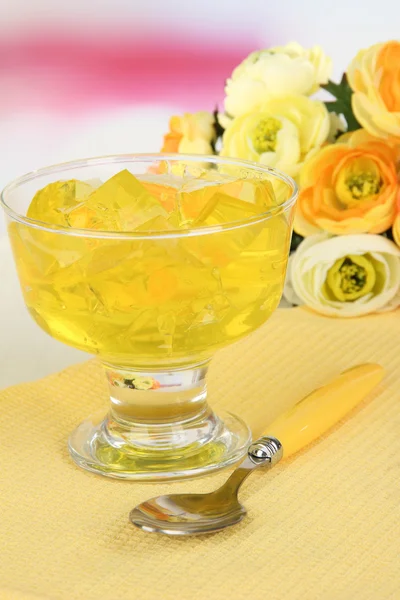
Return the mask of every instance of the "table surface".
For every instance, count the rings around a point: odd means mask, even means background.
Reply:
[[[239,414],[252,428],[254,437],[266,432],[276,416],[334,376],[357,363],[378,362],[388,371],[385,380],[372,396],[323,439],[268,472],[261,469],[247,480],[240,497],[249,514],[243,522],[218,534],[189,539],[173,539],[134,530],[128,519],[129,510],[147,498],[164,493],[200,493],[216,489],[228,475],[221,473],[173,484],[160,482],[143,484],[113,480],[82,471],[68,459],[66,441],[71,429],[89,414],[105,410],[104,384],[94,361],[72,367],[59,375],[2,392],[1,469],[0,598],[6,600],[56,600],[187,600],[246,600],[399,600],[400,512],[398,486],[400,478],[400,418],[398,392],[400,385],[400,357],[396,340],[400,338],[400,319],[393,313],[354,319],[328,319],[303,310],[278,311],[267,325],[219,354],[210,370],[209,385],[211,404],[217,411],[224,409]],[[23,593],[12,595],[10,588]]]

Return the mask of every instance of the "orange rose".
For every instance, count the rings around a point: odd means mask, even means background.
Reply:
[[[393,234],[393,237],[397,245],[400,247],[400,212],[396,217],[393,226],[392,230]]]
[[[315,234],[322,230],[336,235],[354,233],[381,233],[388,229],[393,223],[396,211],[396,200],[399,188],[396,166],[399,155],[399,147],[393,141],[388,142],[374,138],[364,130],[359,130],[350,134],[346,134],[340,138],[336,144],[326,146],[304,164],[300,174],[301,191],[299,197],[295,221],[295,231],[304,236]]]
[[[163,144],[161,151],[169,153],[174,153],[178,152],[180,142],[182,138],[182,134],[175,130],[173,130],[174,117],[172,117],[169,124],[170,128],[170,132],[164,135]]]
[[[182,116],[173,116],[170,120],[169,124],[170,130],[164,137],[164,143],[161,151],[171,153],[213,154],[212,142],[215,140],[216,135],[214,126],[215,120],[213,114],[203,111],[195,113],[186,113]]]
[[[354,92],[352,99],[352,107],[355,115],[360,124],[373,135],[380,137],[387,137],[391,135],[400,138],[400,41],[391,41],[389,42],[376,44],[367,49],[361,50],[352,61],[349,66],[347,72],[349,83]]]

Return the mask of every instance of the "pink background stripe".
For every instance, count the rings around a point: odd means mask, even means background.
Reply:
[[[93,107],[102,107],[111,105],[152,103],[169,104],[189,110],[203,109],[212,110],[223,97],[224,82],[234,68],[254,47],[254,42],[213,45],[163,37],[139,39],[134,34],[131,39],[110,41],[58,38],[49,38],[0,41],[0,82],[3,92],[0,98],[0,108],[5,106],[12,110],[38,107],[57,110],[78,112]]]

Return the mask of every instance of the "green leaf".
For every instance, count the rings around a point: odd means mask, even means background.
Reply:
[[[346,121],[348,131],[353,131],[359,129],[361,127],[354,114],[352,109],[351,100],[353,92],[347,81],[346,74],[343,74],[342,81],[338,84],[332,81],[330,81],[321,87],[330,93],[336,100],[326,101],[325,104],[329,112],[334,112],[343,115]]]
[[[218,106],[217,105],[213,113],[215,124],[214,122],[214,127],[216,131],[217,137],[221,137],[224,132],[224,129],[220,124],[218,120],[218,116],[219,112],[218,110]]]
[[[218,107],[216,104],[216,107],[213,113],[214,118],[214,122],[213,125],[216,135],[214,142],[211,144],[214,151],[215,153],[218,140],[221,138],[224,132],[224,129],[220,124],[218,120]]]
[[[384,237],[394,242],[393,232],[392,228],[389,228],[389,229],[382,233],[380,234]]]
[[[290,250],[290,254],[294,253],[297,249],[298,247],[304,239],[304,237],[297,233],[293,231],[291,242]]]

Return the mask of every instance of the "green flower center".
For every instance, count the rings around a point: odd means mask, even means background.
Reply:
[[[283,127],[279,120],[273,117],[268,117],[259,122],[253,132],[252,139],[254,150],[259,154],[267,152],[274,152],[276,147],[276,140],[278,131]]]
[[[344,302],[353,301],[371,292],[376,282],[376,274],[374,265],[366,255],[361,256],[355,255],[348,255],[336,261],[333,266],[329,269],[325,285],[325,292],[328,297],[333,297],[334,300]]]
[[[353,174],[348,177],[345,182],[348,189],[352,196],[355,200],[362,199],[378,194],[381,188],[383,183],[380,178],[376,176],[376,173],[370,172],[365,172],[358,174]]]

